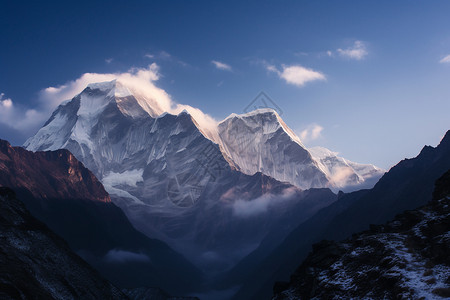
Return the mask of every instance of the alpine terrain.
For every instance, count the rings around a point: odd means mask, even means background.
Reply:
[[[377,168],[345,163],[338,159],[326,160],[315,158],[273,110],[262,109],[243,115],[233,115],[213,126],[207,126],[187,110],[174,114],[166,113],[154,98],[114,80],[110,82],[94,83],[89,85],[71,100],[60,105],[41,129],[25,143],[26,149],[34,151],[68,149],[97,176],[111,196],[112,201],[123,209],[133,224],[148,236],[162,240],[184,254],[204,269],[212,272],[221,271],[233,265],[257,247],[266,236],[276,236],[272,243],[278,243],[293,228],[336,199],[334,194],[328,188],[336,189],[381,176],[383,171]],[[346,180],[334,180],[334,173],[343,166],[348,170]]]

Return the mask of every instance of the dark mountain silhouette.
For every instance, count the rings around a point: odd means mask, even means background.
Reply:
[[[449,130],[437,147],[425,146],[417,157],[403,160],[386,173],[372,189],[359,191],[347,194],[340,193],[338,201],[321,210],[314,216],[293,230],[288,236],[273,252],[257,265],[247,265],[241,269],[248,272],[242,287],[233,299],[262,299],[269,298],[272,293],[272,286],[275,281],[287,281],[289,277],[301,263],[311,249],[311,245],[324,239],[333,240],[340,240],[348,237],[352,234],[369,228],[369,224],[381,224],[391,219],[397,214],[409,209],[414,209],[428,202],[433,191],[435,181],[450,168],[450,132]],[[234,272],[238,271],[241,266],[236,265]]]
[[[433,199],[426,205],[418,209],[407,211],[397,216],[391,221],[383,225],[371,226],[370,230],[353,235],[352,238],[340,242],[324,241],[313,246],[313,251],[291,277],[290,283],[277,283],[274,288],[275,295],[273,299],[309,299],[313,298],[326,299],[337,298],[414,299],[430,299],[440,297],[450,297],[450,259],[448,255],[450,248],[449,230],[450,226],[450,169],[437,181]]]
[[[0,299],[128,299],[125,295],[117,288],[101,277],[99,273],[90,266],[71,250],[65,241],[55,234],[44,224],[32,216],[21,201],[17,199],[13,190],[0,186],[0,235],[1,239],[0,248]]]
[[[99,271],[106,278],[120,287],[130,287],[155,286],[160,287],[172,294],[187,293],[201,284],[201,273],[182,256],[160,241],[148,238],[133,227],[121,210],[111,202],[102,185],[88,169],[67,150],[60,150],[34,153],[19,147],[11,147],[8,142],[0,140],[0,185],[12,188],[34,216],[45,223],[52,230],[66,240],[71,248]]]

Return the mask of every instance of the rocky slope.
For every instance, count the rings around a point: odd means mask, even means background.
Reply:
[[[159,286],[171,293],[183,294],[193,290],[200,285],[202,276],[200,271],[161,241],[148,238],[133,227],[124,214],[110,199],[102,185],[89,170],[84,167],[68,150],[60,150],[34,153],[19,147],[11,147],[6,141],[0,140],[0,186],[11,187],[35,217],[41,220],[55,232],[66,240],[71,248],[99,271],[103,276],[121,287]]]
[[[397,214],[407,210],[414,209],[427,203],[433,193],[435,181],[450,168],[450,131],[448,131],[437,147],[425,146],[417,157],[410,159],[405,159],[395,166],[381,178],[374,188],[346,194],[339,193],[337,201],[319,212],[308,220],[293,230],[273,252],[261,261],[257,260],[258,264],[252,263],[260,250],[257,249],[242,260],[242,264],[237,265],[232,271],[236,274],[245,274],[244,284],[236,295],[234,299],[261,299],[269,297],[274,281],[286,281],[311,250],[311,245],[323,239],[340,240],[347,238],[353,233],[368,229],[370,224],[381,224],[393,218]]]
[[[326,299],[344,299],[353,298],[376,299],[440,299],[450,297],[450,259],[448,255],[450,251],[450,169],[437,182],[433,200],[428,204],[418,209],[405,212],[397,216],[391,221],[383,225],[371,226],[370,230],[354,235],[349,239],[340,242],[324,241],[313,246],[313,251],[292,276],[290,283],[277,283],[274,288],[275,294],[274,299],[309,299],[313,298]]]
[[[42,223],[33,217],[27,210],[21,201],[17,199],[13,190],[0,186],[0,299],[128,299],[122,292],[100,276],[97,272],[71,250],[65,241],[51,231]]]

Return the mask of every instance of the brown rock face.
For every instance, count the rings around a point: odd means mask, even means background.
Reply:
[[[6,141],[0,139],[0,186],[19,188],[25,189],[32,193],[34,197],[45,199],[53,198],[70,199],[81,199],[104,202],[111,202],[110,198],[102,185],[92,173],[67,150],[63,150],[40,152],[31,152],[19,147],[13,147]]]

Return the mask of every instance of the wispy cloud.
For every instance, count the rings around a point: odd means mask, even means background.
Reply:
[[[144,56],[145,58],[157,60],[162,61],[172,62],[180,65],[184,67],[188,67],[190,65],[189,64],[179,59],[168,52],[163,50],[156,53],[157,54],[147,52]]]
[[[367,47],[365,43],[361,41],[358,40],[354,42],[353,46],[350,47],[345,49],[341,49],[341,48],[337,49],[337,53],[342,56],[350,59],[361,60],[367,56],[368,54]]]
[[[219,61],[213,60],[212,59],[211,63],[214,64],[217,69],[221,70],[232,71],[232,67],[229,65],[225,63]]]
[[[292,200],[295,193],[295,188],[288,188],[283,191],[282,194],[275,195],[270,193],[267,193],[261,196],[254,199],[237,199],[232,205],[233,215],[240,218],[246,218],[260,215],[268,212],[270,207],[270,206],[278,204],[282,201],[287,201]]]
[[[172,55],[169,53],[165,51],[161,51],[159,54],[159,57],[163,59],[168,59],[166,60],[172,59]]]
[[[105,62],[108,64],[110,64],[113,60],[113,58],[108,58],[104,60],[106,61]]]
[[[446,56],[439,61],[441,63],[450,63],[450,55],[448,55]]]
[[[290,66],[282,65],[282,70],[279,70],[276,66],[269,64],[265,63],[265,66],[268,71],[276,73],[280,78],[284,80],[289,84],[295,85],[299,87],[303,86],[308,82],[319,80],[324,80],[326,79],[325,75],[320,72],[304,67],[300,65],[294,65]]]
[[[324,128],[321,126],[317,124],[314,123],[307,126],[307,127],[300,132],[299,136],[301,140],[301,141],[306,143],[317,139],[321,137],[322,136],[321,134]]]

